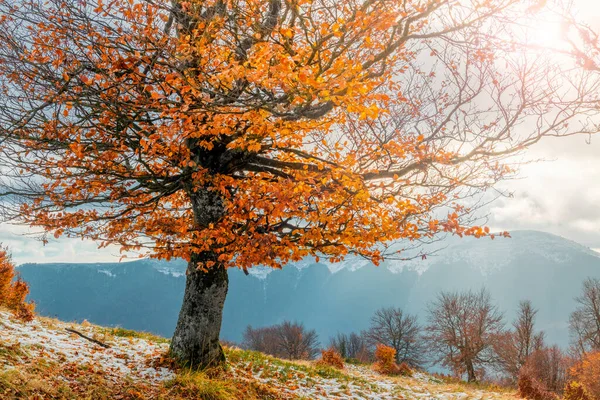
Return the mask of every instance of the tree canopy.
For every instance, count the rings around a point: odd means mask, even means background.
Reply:
[[[536,3],[517,0],[463,1],[438,0],[288,1],[125,1],[1,0],[0,5],[0,146],[9,216],[56,234],[90,238],[161,258],[184,257],[209,250],[218,254],[214,262],[246,268],[260,263],[276,267],[305,256],[328,256],[335,261],[352,252],[379,262],[385,250],[378,243],[401,239],[420,240],[444,232],[481,236],[489,231],[465,222],[472,210],[466,198],[511,174],[513,170],[503,159],[546,136],[593,131],[595,126],[571,123],[576,116],[591,112],[587,102],[596,94],[584,75],[568,74],[540,54],[538,60],[526,57],[514,43],[511,23]],[[220,212],[214,219],[192,205],[208,193]]]

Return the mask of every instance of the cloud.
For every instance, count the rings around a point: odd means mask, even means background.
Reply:
[[[579,242],[590,247],[600,248],[600,137],[593,137],[591,144],[586,144],[584,137],[571,137],[573,138],[551,139],[543,141],[526,155],[531,158],[543,158],[550,160],[522,166],[519,179],[503,183],[502,188],[513,193],[513,197],[500,199],[489,208],[490,224],[496,229],[532,229],[541,230],[557,234]]]
[[[4,246],[8,246],[14,260],[17,265],[25,263],[42,263],[63,262],[67,263],[96,262],[118,262],[121,257],[118,246],[109,246],[108,248],[98,249],[98,243],[90,240],[85,240],[68,238],[52,239],[45,245],[33,235],[33,230],[24,226],[16,225],[2,224],[0,232],[0,241]],[[135,255],[131,254],[129,255],[135,258]]]

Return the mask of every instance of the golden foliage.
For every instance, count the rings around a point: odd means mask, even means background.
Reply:
[[[576,382],[576,385],[573,381],[566,386],[573,385],[573,393],[583,390],[590,399],[600,399],[600,351],[585,354],[581,362],[580,362],[571,369],[571,374]]]
[[[563,398],[565,400],[593,400],[594,398],[589,395],[586,390],[585,386],[577,381],[571,381],[566,384],[564,389]]]
[[[321,350],[321,359],[317,361],[317,364],[330,366],[339,369],[344,369],[344,362],[341,356],[334,347],[325,350]]]
[[[25,301],[28,293],[28,285],[15,273],[15,268],[7,249],[0,247],[0,306],[6,307],[12,311],[16,317],[25,321],[31,321],[34,316],[34,305]]]
[[[491,31],[502,20],[502,30],[509,29],[508,19],[525,14],[527,1],[511,0],[465,1],[450,5],[449,1],[341,1],[319,0],[285,2],[274,0],[155,2],[132,0],[79,0],[72,2],[53,0],[46,2],[26,2],[13,10],[12,2],[0,1],[0,105],[0,125],[10,127],[2,132],[2,158],[14,181],[38,178],[42,186],[15,185],[15,199],[26,198],[11,210],[22,221],[55,234],[89,238],[165,259],[207,252],[215,255],[202,268],[220,264],[245,268],[260,264],[278,268],[307,256],[325,255],[335,262],[354,252],[378,263],[384,258],[380,242],[428,240],[443,232],[480,237],[492,236],[487,228],[472,225],[469,216],[475,211],[464,200],[514,172],[503,158],[539,140],[538,135],[566,133],[568,122],[587,101],[562,102],[560,124],[536,127],[535,133],[518,138],[510,136],[517,124],[538,112],[552,106],[554,100],[535,89],[561,80],[549,78],[541,63],[533,68],[511,68],[532,76],[516,76],[495,65],[497,56],[510,65],[507,47]],[[490,110],[480,98],[487,94],[506,93],[488,102],[498,106]],[[523,109],[502,102],[504,98],[524,99]]]
[[[394,348],[381,344],[377,344],[375,352],[375,361],[374,368],[378,373],[389,375],[393,375],[398,373],[398,365],[395,363],[396,351]]]

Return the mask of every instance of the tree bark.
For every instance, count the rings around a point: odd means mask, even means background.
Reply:
[[[188,367],[198,369],[216,366],[224,363],[225,357],[219,342],[219,336],[221,327],[223,308],[228,289],[228,276],[227,271],[223,264],[218,261],[217,255],[213,252],[207,251],[191,255],[186,274],[186,284],[182,306],[170,348],[171,354],[182,363]],[[218,222],[224,213],[222,198],[214,191],[204,188],[189,192],[196,226],[201,229],[212,223]],[[215,264],[207,270],[197,269],[207,261]]]
[[[228,288],[228,279],[227,270],[221,265],[216,265],[205,272],[196,270],[197,257],[193,257],[188,266],[183,303],[180,312],[176,329],[170,347],[171,354],[186,366],[195,369],[202,369],[219,365],[225,361],[225,357],[219,342],[219,337],[222,319],[223,308]]]
[[[474,367],[472,362],[471,361],[467,361],[466,364],[467,369],[468,381],[469,383],[477,381]]]

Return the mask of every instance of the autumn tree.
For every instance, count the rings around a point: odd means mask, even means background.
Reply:
[[[496,361],[493,345],[503,330],[503,315],[493,303],[487,290],[483,289],[478,292],[469,291],[463,292],[441,292],[435,300],[428,305],[428,323],[425,329],[428,347],[435,361],[446,367],[450,368],[458,376],[466,375],[469,382],[477,381],[479,372],[487,366],[493,366]]]
[[[581,295],[575,299],[578,305],[576,310],[571,314],[569,324],[572,342],[575,351],[581,356],[590,351],[600,351],[600,279],[594,278],[588,278],[583,282]]]
[[[254,329],[250,325],[245,330],[242,344],[245,348],[266,353],[278,357],[295,360],[298,359],[314,359],[319,353],[319,343],[318,336],[315,330],[307,330],[302,323],[285,321],[280,324],[272,326]]]
[[[537,350],[544,348],[544,332],[537,332],[535,328],[535,320],[538,310],[534,308],[529,300],[520,301],[516,317],[512,325],[512,329],[502,333],[494,342],[494,350],[498,357],[498,363],[501,370],[508,375],[514,385],[516,384],[521,370],[526,363],[530,355]]]
[[[365,337],[374,345],[381,344],[395,349],[395,362],[398,364],[405,363],[413,367],[422,367],[424,361],[425,347],[421,335],[421,327],[418,322],[416,315],[405,313],[399,308],[390,307],[376,310],[371,319],[371,324],[369,329],[365,333]]]
[[[0,167],[2,171],[2,204],[5,218],[40,228],[45,233],[100,241],[101,246],[116,244],[124,250],[162,259],[179,257],[189,261],[183,303],[171,345],[172,354],[192,367],[204,367],[225,360],[219,341],[222,310],[228,288],[227,267],[246,269],[258,264],[279,268],[304,257],[325,257],[334,263],[353,253],[378,263],[385,257],[400,256],[386,244],[402,240],[417,243],[448,233],[481,237],[489,234],[472,219],[478,195],[515,171],[508,157],[545,137],[596,132],[591,104],[596,97],[598,84],[585,73],[553,59],[550,52],[526,49],[522,33],[541,3],[537,0],[346,0],[47,0],[0,0]]]

